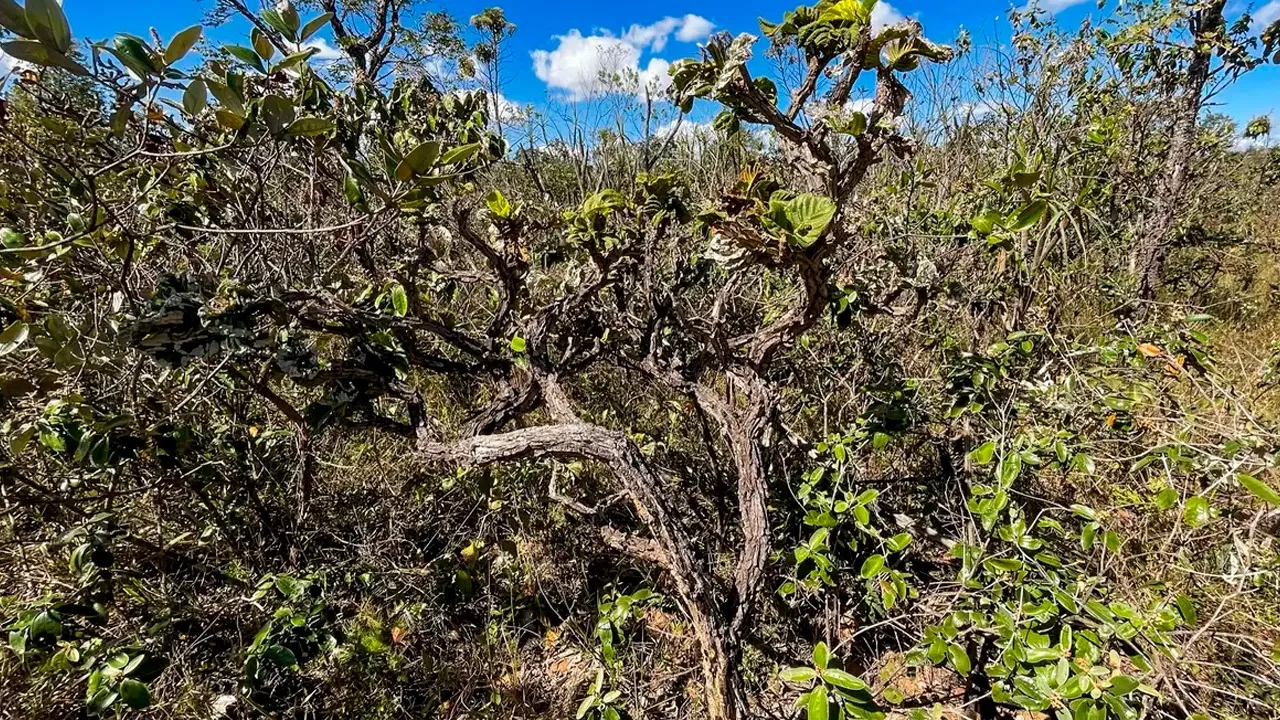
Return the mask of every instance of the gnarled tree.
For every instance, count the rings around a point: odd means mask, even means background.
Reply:
[[[774,445],[786,435],[778,401],[786,351],[833,303],[829,258],[854,232],[858,185],[886,155],[911,152],[895,127],[910,96],[898,76],[950,52],[927,41],[916,21],[872,29],[872,0],[841,0],[795,9],[780,25],[761,24],[776,45],[795,47],[805,59],[805,78],[783,107],[774,84],[748,71],[754,35],[713,36],[696,59],[672,67],[674,99],[686,113],[698,98],[721,104],[720,127],[763,126],[785,146],[798,190],[762,173],[745,173],[730,193],[708,207],[694,208],[674,175],[644,174],[629,191],[603,190],[563,213],[474,189],[489,164],[502,161],[506,145],[489,129],[488,104],[480,95],[442,95],[426,81],[380,82],[399,33],[398,1],[373,3],[367,33],[357,37],[334,3],[305,25],[290,6],[255,18],[255,42],[193,68],[185,57],[200,33],[195,27],[162,48],[130,35],[117,38],[91,70],[72,58],[62,35],[24,39],[25,59],[85,76],[113,109],[112,126],[85,139],[87,155],[73,165],[51,157],[63,183],[23,209],[24,225],[44,235],[6,239],[5,259],[17,268],[44,266],[48,274],[14,276],[30,294],[14,310],[45,355],[30,355],[31,371],[83,361],[43,314],[40,298],[78,291],[91,301],[80,310],[97,318],[94,342],[127,346],[131,392],[84,399],[83,418],[129,417],[76,430],[83,461],[111,468],[125,461],[120,427],[137,428],[142,445],[191,442],[169,423],[211,382],[251,394],[294,429],[297,503],[292,532],[305,528],[321,438],[337,427],[397,435],[425,462],[474,466],[541,458],[586,460],[607,468],[635,509],[631,527],[600,529],[609,544],[664,569],[700,646],[707,716],[716,720],[746,717],[737,664],[757,611],[770,544],[770,469]],[[632,434],[641,414],[671,399],[681,399],[708,428],[698,478],[719,477],[727,457],[737,522],[720,534],[703,531],[678,488],[688,480],[639,447]],[[327,21],[355,67],[350,87],[332,87],[310,70],[298,46]],[[621,412],[601,406],[588,390],[602,376],[636,389]],[[209,375],[187,398],[168,394],[165,367],[199,369]],[[741,289],[764,278],[784,289],[776,312],[742,300]],[[874,76],[874,102],[864,111],[850,109],[850,94],[863,76]],[[727,553],[733,558],[730,576],[720,576],[712,559]],[[708,248],[700,257],[682,253],[691,240]]]

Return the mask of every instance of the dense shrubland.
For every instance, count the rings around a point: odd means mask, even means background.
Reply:
[[[502,44],[516,28],[495,9],[465,27],[397,0],[253,11],[232,0],[217,9],[253,21],[248,45],[211,46],[198,25],[168,41],[123,35],[99,44],[76,44],[56,2],[0,0],[5,52],[28,63],[0,101],[0,367],[2,528],[0,715],[11,716],[585,718],[932,717],[1273,717],[1280,700],[1280,482],[1278,472],[1280,161],[1266,117],[1240,128],[1210,110],[1215,94],[1280,50],[1280,28],[1257,29],[1216,0],[1127,3],[1100,24],[1068,32],[1033,14],[1012,13],[1013,43],[997,48],[931,42],[915,20],[872,31],[873,0],[827,0],[761,24],[761,36],[716,34],[695,58],[673,65],[667,97],[602,96],[618,120],[599,129],[508,111],[500,101]],[[337,65],[314,66],[302,43],[325,27],[347,54]],[[709,106],[715,119],[658,133],[661,120]],[[422,70],[444,57],[461,72],[443,81]]]

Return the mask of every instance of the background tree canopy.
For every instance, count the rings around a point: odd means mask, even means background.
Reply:
[[[1225,0],[1143,0],[1069,33],[1033,11],[1011,11],[1015,42],[995,51],[931,42],[917,21],[873,24],[876,0],[824,0],[760,22],[759,35],[719,33],[670,70],[670,89],[617,103],[611,130],[580,126],[554,142],[500,102],[504,49],[519,20],[493,7],[463,23],[400,0],[217,6],[253,23],[245,44],[213,45],[198,24],[168,39],[127,35],[79,44],[55,0],[0,1],[4,53],[21,61],[0,102],[0,618],[0,715],[17,717],[756,718],[1267,718],[1280,703],[1280,314],[1280,160],[1266,116],[1239,130],[1209,110],[1216,92],[1263,63],[1280,62],[1280,28],[1228,17]],[[653,131],[660,113],[687,114],[697,105],[718,108],[712,127]],[[477,79],[471,92],[434,81],[422,68],[442,57]],[[327,27],[344,59],[320,69],[306,42]],[[748,70],[754,52],[777,64],[769,78]]]

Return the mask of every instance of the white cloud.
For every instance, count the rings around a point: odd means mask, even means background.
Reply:
[[[1027,4],[1018,9],[1023,12],[1033,9],[1051,14],[1056,14],[1061,11],[1080,4],[1087,0],[1032,0]]]
[[[1280,20],[1280,0],[1272,0],[1251,13],[1253,23],[1251,27],[1254,32],[1261,32],[1278,20]]]
[[[866,115],[870,114],[874,106],[874,98],[857,98],[848,100],[845,105],[845,110],[851,113],[856,112],[860,112]]]
[[[708,37],[715,27],[714,23],[700,16],[692,14],[686,14],[683,19],[682,25],[676,34],[676,39],[681,42],[694,42]]]
[[[884,28],[904,21],[905,17],[902,13],[888,3],[883,1],[877,3],[872,11],[871,19],[873,32],[877,32]]]
[[[699,16],[690,14],[681,18],[667,17],[649,25],[631,25],[620,38],[607,31],[599,31],[587,37],[575,29],[556,37],[559,45],[553,50],[536,50],[531,53],[535,75],[551,89],[565,92],[570,99],[579,100],[595,95],[613,93],[643,94],[661,92],[670,83],[667,73],[670,63],[662,58],[651,58],[642,66],[642,55],[646,52],[662,52],[673,33],[679,42],[690,42],[707,36],[714,27],[711,22]]]
[[[634,23],[622,36],[623,41],[642,49],[649,47],[655,52],[662,51],[671,33],[681,26],[682,20],[672,17],[667,17],[646,27]]]
[[[528,106],[513,101],[498,93],[496,100],[499,116],[502,121],[506,123],[516,123],[524,120],[529,112]]]
[[[308,41],[300,46],[300,50],[311,49],[315,49],[319,51],[312,55],[311,61],[330,62],[343,58],[343,52],[329,44],[325,38],[318,37]]]

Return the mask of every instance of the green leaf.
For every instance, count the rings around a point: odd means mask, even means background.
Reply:
[[[32,33],[23,8],[11,0],[0,0],[0,25],[19,36],[28,39],[35,39],[34,33]]]
[[[518,353],[524,353],[527,347],[526,340],[522,337],[517,335],[517,336],[512,337],[509,344],[512,351]]]
[[[1003,486],[1008,487],[1012,485],[1020,473],[1022,465],[1021,455],[1015,451],[1006,455],[1000,462],[997,468],[997,475],[1000,482]]]
[[[910,544],[912,537],[909,533],[904,532],[896,535],[890,538],[886,541],[886,545],[892,552],[899,552],[904,549]]]
[[[828,720],[829,714],[829,709],[828,692],[825,685],[819,685],[810,693],[807,708],[807,720]]]
[[[204,81],[198,78],[189,83],[183,94],[182,103],[183,107],[187,114],[193,117],[198,115],[207,107],[208,101],[208,89]]]
[[[971,669],[971,665],[970,660],[964,648],[957,644],[952,644],[948,646],[948,656],[952,666],[956,671],[962,675],[968,675]]]
[[[990,463],[994,457],[996,446],[995,441],[988,441],[977,448],[970,452],[970,456],[978,465],[985,465]]]
[[[448,165],[460,163],[467,161],[481,149],[480,143],[470,143],[452,149],[445,153],[439,162],[443,165]]]
[[[1212,511],[1207,499],[1201,496],[1195,496],[1187,500],[1184,509],[1183,518],[1185,523],[1189,526],[1194,528],[1198,528],[1208,523],[1212,517]]]
[[[256,27],[254,27],[251,32],[250,38],[252,48],[259,57],[264,61],[269,61],[274,56],[275,48],[266,34]]]
[[[215,116],[220,124],[229,129],[237,131],[244,127],[247,121],[244,117],[228,110],[219,109],[215,111]]]
[[[435,139],[421,143],[411,150],[397,166],[394,173],[397,180],[404,182],[417,175],[426,174],[434,165],[440,153],[441,143]]]
[[[1250,475],[1241,473],[1237,477],[1240,483],[1253,494],[1267,503],[1273,505],[1280,505],[1280,495],[1273,489],[1265,483]]]
[[[246,116],[243,100],[237,92],[226,84],[212,80],[205,80],[208,89],[226,111],[242,118]]]
[[[872,578],[879,574],[885,565],[885,559],[883,555],[876,554],[867,558],[861,566],[860,574],[862,578],[867,579]]]
[[[24,632],[15,630],[16,631],[10,631],[8,636],[9,640],[9,646],[14,653],[20,656],[24,654],[26,649],[26,635]]]
[[[287,132],[291,135],[298,136],[315,136],[323,134],[334,129],[335,125],[331,119],[310,116],[297,119],[287,128]]]
[[[223,47],[228,53],[241,62],[261,72],[265,73],[266,69],[261,58],[257,52],[250,48],[238,45],[227,45]]]
[[[14,40],[8,42],[0,43],[0,49],[3,53],[16,59],[38,65],[49,67],[59,67],[81,76],[89,76],[89,71],[78,63],[53,49],[37,41],[31,40]]]
[[[26,20],[35,38],[64,55],[71,49],[71,31],[64,12],[57,0],[27,0],[25,7]]]
[[[1083,695],[1092,689],[1092,678],[1086,674],[1079,674],[1072,677],[1059,688],[1059,693],[1065,698],[1069,700],[1074,699]]]
[[[876,432],[873,436],[873,445],[874,449],[882,449],[890,443],[892,437],[887,434],[879,432]]]
[[[299,40],[301,42],[305,42],[323,26],[333,18],[334,13],[326,12],[314,18],[306,23],[302,28]]]
[[[271,131],[277,134],[282,132],[295,118],[295,110],[292,102],[283,96],[272,94],[262,98],[262,115]]]
[[[1026,205],[1006,223],[1006,229],[1015,232],[1026,230],[1039,223],[1045,215],[1048,207],[1045,200],[1034,200]]]
[[[269,8],[262,11],[261,15],[264,21],[291,41],[298,42],[297,32],[300,20],[296,10],[291,3],[286,0],[284,4],[275,8]]]
[[[102,714],[115,703],[119,697],[119,693],[103,688],[93,695],[86,703],[88,709],[95,713]]]
[[[1098,518],[1097,512],[1091,507],[1079,503],[1070,505],[1070,508],[1075,515],[1086,520],[1092,521],[1096,521]]]
[[[827,198],[812,194],[806,193],[785,201],[778,198],[771,199],[769,219],[788,232],[788,240],[802,247],[808,247],[814,244],[826,231],[837,210],[835,203]]]
[[[142,41],[137,38],[124,34],[116,36],[113,43],[115,56],[129,69],[140,78],[146,78],[159,72],[159,71],[149,50]]]
[[[151,694],[146,684],[133,679],[126,678],[119,685],[120,698],[131,708],[135,710],[141,710],[149,707],[152,701]]]
[[[1132,692],[1138,688],[1140,684],[1138,680],[1128,675],[1119,675],[1111,679],[1111,689],[1113,693],[1123,696]]]
[[[781,670],[779,677],[785,682],[799,684],[808,683],[818,676],[818,672],[814,668],[798,667],[792,667]]]
[[[1191,598],[1185,594],[1179,594],[1176,599],[1176,604],[1181,615],[1186,623],[1193,626],[1198,622],[1198,615],[1194,604]]]
[[[408,312],[408,301],[407,294],[404,287],[401,284],[397,283],[391,287],[391,296],[394,312],[396,316],[402,317]]]
[[[61,636],[63,629],[62,623],[52,614],[48,610],[40,613],[33,619],[28,627],[28,631],[32,637],[36,637],[46,635],[57,637]]]
[[[867,684],[857,677],[843,670],[831,668],[824,671],[822,674],[824,680],[834,686],[852,691],[858,691],[867,689]]]
[[[24,322],[18,321],[11,324],[2,332],[0,332],[0,356],[6,355],[17,349],[29,337],[29,325]]]
[[[302,51],[288,55],[270,67],[268,73],[273,74],[278,73],[293,68],[306,62],[314,55],[320,51],[316,48],[308,48]]]
[[[989,558],[983,561],[984,566],[993,571],[998,572],[1015,572],[1022,569],[1023,565],[1022,561],[1014,558]]]
[[[163,59],[166,66],[170,66],[179,61],[192,49],[202,36],[203,28],[199,25],[194,25],[175,34],[168,44],[164,52]]]
[[[819,642],[814,648],[812,654],[813,663],[815,667],[821,670],[825,670],[828,666],[830,659],[830,652],[828,647],[825,642]]]
[[[513,205],[499,190],[493,189],[486,198],[486,204],[492,215],[498,218],[505,219],[510,219],[514,211]]]
[[[997,224],[1001,224],[1003,220],[1003,216],[997,211],[993,210],[989,210],[971,219],[971,226],[980,234],[986,235],[991,233],[995,228]]]
[[[273,645],[264,650],[264,656],[281,667],[291,667],[297,664],[297,660],[295,654],[289,648],[279,645]]]

